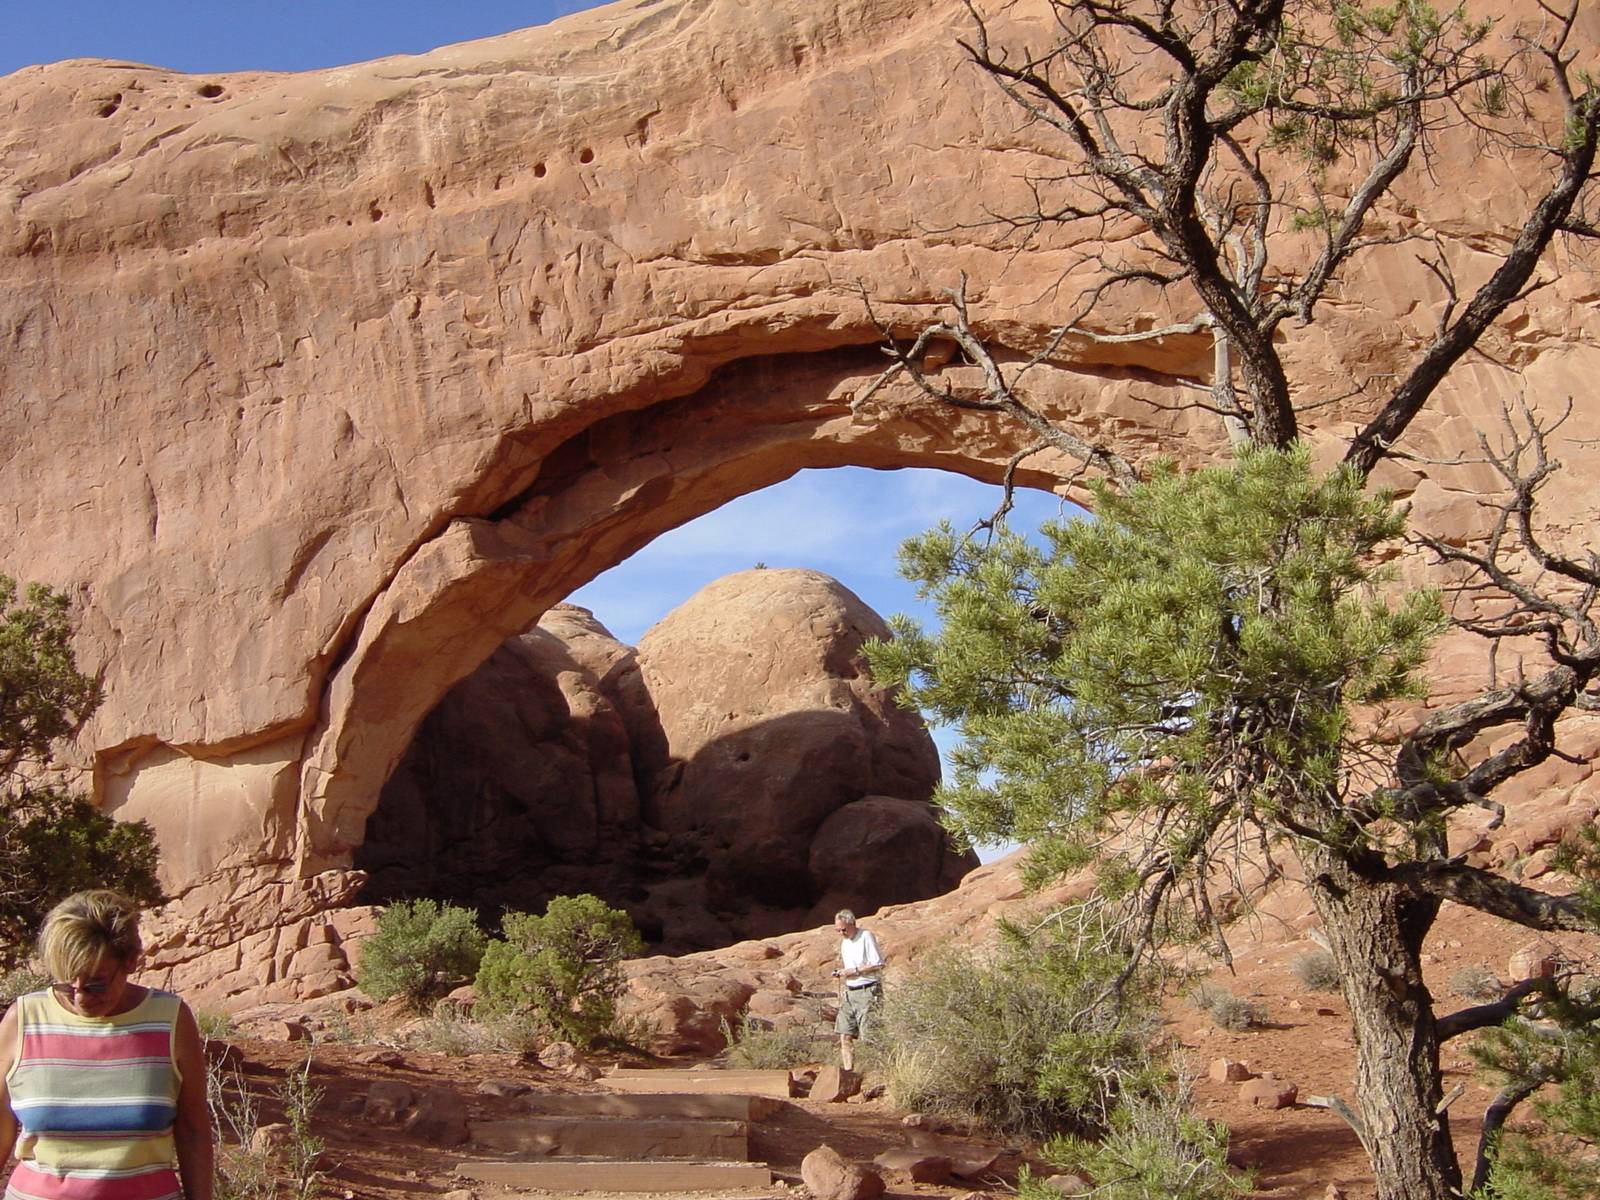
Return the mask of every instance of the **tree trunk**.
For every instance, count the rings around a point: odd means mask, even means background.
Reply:
[[[1320,845],[1301,845],[1300,855],[1317,909],[1339,968],[1356,1040],[1355,1109],[1366,1129],[1359,1130],[1374,1171],[1378,1200],[1459,1200],[1462,1179],[1442,1101],[1438,1040],[1432,998],[1423,983],[1420,964],[1421,944],[1437,913],[1438,901],[1416,898],[1391,887],[1372,884],[1352,869],[1348,860]]]

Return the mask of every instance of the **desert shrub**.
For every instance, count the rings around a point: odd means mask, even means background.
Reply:
[[[477,912],[427,899],[391,904],[379,918],[375,934],[363,946],[357,970],[358,987],[375,1001],[401,995],[413,1009],[420,1011],[456,987],[471,980],[479,967],[487,939],[477,924]]]
[[[1463,967],[1452,973],[1448,983],[1451,993],[1464,999],[1485,1003],[1499,999],[1505,993],[1505,986],[1494,972],[1484,964],[1472,964]]]
[[[613,1035],[616,1023],[616,1002],[626,985],[620,965],[625,958],[642,952],[643,944],[629,917],[590,894],[552,898],[543,916],[509,912],[503,920],[504,939],[492,941],[484,952],[475,983],[479,1013],[486,1018],[504,1014],[537,1014],[567,1040],[586,1046]]]
[[[1156,1025],[1156,989],[1140,979],[1121,990],[1119,1002],[1109,984],[1126,966],[1122,958],[1060,942],[1034,947],[1013,934],[992,954],[957,948],[930,955],[888,992],[880,1028],[890,1093],[897,1106],[969,1120],[998,1132],[1043,1136],[1063,1130],[1091,1134],[1103,1131],[1121,1097],[1157,1086],[1161,1074],[1145,1047]]]
[[[321,1169],[325,1142],[315,1132],[317,1125],[316,1109],[325,1092],[310,1081],[312,1059],[308,1056],[300,1068],[287,1070],[276,1091],[290,1131],[277,1155],[282,1177],[292,1200],[310,1200],[320,1192],[327,1174]]]
[[[46,987],[51,981],[47,974],[30,966],[20,966],[5,972],[0,977],[0,1007],[8,1006],[20,996]]]
[[[158,852],[152,828],[144,821],[120,823],[99,811],[87,799],[36,783],[40,771],[51,766],[54,746],[77,732],[102,702],[100,683],[77,670],[71,646],[70,608],[65,596],[37,583],[20,590],[12,578],[0,574],[0,968],[15,968],[27,960],[35,930],[48,910],[67,895],[91,887],[113,888],[142,903],[158,903],[163,898],[156,878]]]
[[[1301,955],[1293,962],[1292,971],[1297,981],[1303,986],[1311,990],[1331,992],[1338,991],[1341,985],[1341,972],[1333,955],[1325,949],[1314,949]]]
[[[730,1067],[741,1069],[787,1069],[811,1063],[836,1052],[837,1043],[830,1039],[826,1047],[820,1045],[812,1032],[802,1028],[790,1027],[781,1029],[755,1022],[747,1017],[738,1028],[734,1028],[724,1019],[723,1030],[727,1043],[726,1059]]]
[[[277,1168],[269,1153],[255,1145],[255,1136],[260,1124],[260,1102],[250,1092],[238,1068],[227,1069],[220,1058],[207,1060],[207,1097],[216,1143],[215,1166],[215,1200],[274,1200],[278,1187]]]
[[[410,1027],[403,1038],[406,1047],[427,1052],[465,1057],[478,1054],[531,1052],[556,1039],[551,1025],[537,1014],[511,1012],[479,1019],[467,1014],[458,1006],[447,1001],[438,1004],[426,1019]]]
[[[1501,1113],[1507,1122],[1492,1135],[1493,1151],[1486,1164],[1480,1162],[1470,1194],[1477,1200],[1589,1200],[1600,1195],[1600,1032],[1600,985],[1590,978],[1550,980],[1550,988],[1526,1012],[1480,1034],[1470,1046],[1471,1053],[1499,1093],[1498,1102],[1523,1096],[1525,1102]]]
[[[324,1014],[311,1030],[313,1044],[362,1044],[375,1040],[376,1034],[371,1018],[365,1014],[355,1016],[338,1009],[333,1009]]]
[[[221,1059],[208,1060],[206,1086],[215,1142],[215,1200],[276,1200],[285,1193],[291,1200],[312,1200],[321,1190],[327,1174],[321,1167],[325,1143],[316,1133],[316,1110],[324,1091],[310,1081],[311,1063],[309,1056],[299,1068],[290,1068],[274,1090],[288,1128],[287,1136],[271,1151],[257,1144],[256,1134],[260,1127],[260,1100],[251,1093],[238,1067],[226,1068]]]
[[[233,1037],[236,1031],[230,1015],[225,1013],[197,1010],[195,1014],[196,1022],[202,1038],[207,1041],[216,1040],[227,1040]]]
[[[1218,1028],[1237,1032],[1265,1024],[1267,1017],[1265,1005],[1258,1001],[1249,1000],[1238,996],[1226,989],[1210,985],[1202,985],[1192,990],[1189,997],[1190,1001],[1195,1007],[1208,1014]]]
[[[1053,1138],[1043,1147],[1042,1156],[1055,1167],[1086,1175],[1095,1185],[1092,1194],[1102,1200],[1228,1200],[1251,1193],[1253,1182],[1248,1174],[1234,1174],[1227,1165],[1228,1134],[1225,1126],[1196,1117],[1187,1087],[1178,1081],[1169,1087],[1147,1091],[1129,1097],[1111,1113],[1109,1127],[1100,1138],[1086,1139],[1068,1135]],[[1060,1193],[1024,1173],[1018,1188],[1018,1200],[1059,1200]]]
[[[152,827],[145,821],[119,822],[94,807],[87,799],[50,788],[31,788],[8,792],[0,779],[0,966],[17,967],[31,954],[33,936],[49,909],[69,895],[90,888],[111,888],[142,904],[158,904],[164,899],[156,875],[159,853]]]

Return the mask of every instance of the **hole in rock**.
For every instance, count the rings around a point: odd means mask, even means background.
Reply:
[[[586,147],[580,151],[579,156],[580,163],[587,164],[592,163],[596,157],[593,150]]]
[[[506,910],[541,911],[554,896],[589,892],[626,911],[659,953],[688,952],[825,924],[840,905],[866,912],[951,890],[976,860],[953,852],[928,802],[939,773],[940,749],[922,723],[871,681],[859,651],[863,640],[888,634],[883,618],[894,611],[934,620],[894,569],[899,543],[946,517],[962,529],[995,510],[999,489],[935,470],[844,470],[807,470],[662,535],[621,564],[593,579],[456,684],[425,719],[382,791],[353,864],[369,873],[365,902],[428,897],[473,907],[491,927]],[[1063,511],[1055,496],[1019,491],[1015,527],[1029,529]]]
[[[121,106],[123,97],[119,92],[108,101],[101,105],[96,114],[102,118],[108,118],[116,113]]]
[[[220,85],[213,83],[206,83],[197,88],[197,94],[202,97],[210,99],[222,97],[224,95],[225,89]]]
[[[546,163],[540,162],[534,165],[533,169],[533,173],[536,178],[544,178],[547,173]]]

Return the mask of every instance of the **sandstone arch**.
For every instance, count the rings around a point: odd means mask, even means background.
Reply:
[[[24,70],[0,81],[9,130],[0,148],[0,244],[9,286],[0,298],[0,509],[13,529],[0,569],[72,588],[82,607],[81,659],[104,673],[111,699],[80,743],[80,763],[108,807],[163,823],[179,907],[168,958],[271,959],[267,983],[324,960],[314,915],[348,892],[340,873],[372,799],[415,723],[447,685],[547,605],[670,526],[808,465],[941,465],[993,480],[1020,444],[1016,431],[891,390],[852,403],[881,362],[858,288],[903,329],[921,323],[965,270],[984,333],[1019,354],[1042,344],[1070,298],[1077,265],[1070,244],[1043,242],[1019,259],[957,227],[1019,203],[1028,151],[1002,98],[959,64],[957,0],[628,0],[536,30],[327,72],[196,78],[143,65],[81,62]],[[1581,261],[1562,261],[1563,276],[1492,337],[1487,360],[1457,374],[1413,433],[1423,451],[1448,458],[1517,391],[1585,404],[1597,363],[1593,276]],[[1202,416],[1159,406],[1175,380],[1205,378],[1210,348],[1192,336],[1122,350],[1074,343],[1039,383],[1057,420],[1114,439],[1128,456],[1210,454],[1222,439]],[[1349,371],[1375,372],[1431,330],[1438,293],[1427,272],[1402,247],[1370,258],[1352,281],[1367,307],[1335,306],[1287,347],[1308,392],[1334,398]],[[1479,234],[1515,211],[1527,191],[1513,163],[1479,163],[1469,187],[1427,197],[1427,226],[1453,240],[1463,281],[1490,261]],[[1427,524],[1468,529],[1477,477],[1460,469],[1414,464],[1386,468]],[[1593,520],[1595,501],[1573,488],[1550,516],[1569,525]],[[1318,412],[1318,430],[1337,431],[1350,416],[1337,402]],[[1060,464],[1039,456],[1026,482],[1048,485]]]

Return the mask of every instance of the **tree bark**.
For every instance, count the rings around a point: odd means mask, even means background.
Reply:
[[[1442,1100],[1438,1039],[1431,996],[1423,983],[1420,960],[1421,943],[1437,914],[1439,902],[1365,879],[1345,857],[1318,844],[1301,844],[1300,854],[1332,954],[1338,962],[1356,1039],[1355,1107],[1366,1129],[1366,1149],[1374,1171],[1378,1200],[1459,1200],[1462,1178]]]

